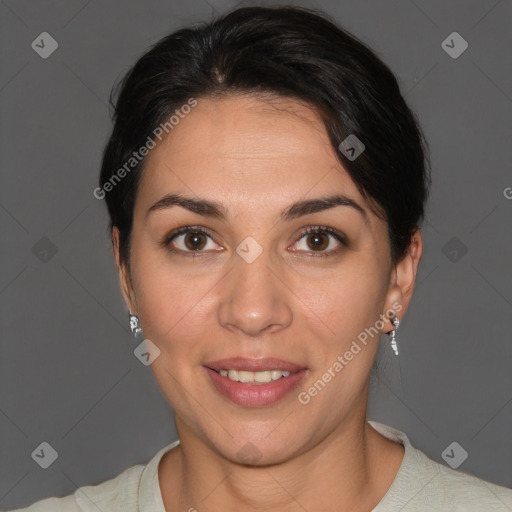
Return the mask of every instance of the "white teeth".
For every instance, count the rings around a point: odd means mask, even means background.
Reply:
[[[290,375],[290,371],[269,370],[256,372],[246,371],[229,370],[221,369],[219,372],[221,376],[227,377],[231,380],[246,383],[254,382],[263,383],[268,383],[272,381],[280,379],[282,377],[287,377]]]
[[[279,379],[280,375],[279,375],[281,372],[277,370],[273,370],[271,371],[272,379],[275,380]]]
[[[267,383],[272,381],[272,378],[271,371],[263,371],[261,372],[254,372],[254,380],[257,382],[263,383]]]

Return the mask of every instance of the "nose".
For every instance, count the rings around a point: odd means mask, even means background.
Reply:
[[[233,332],[242,333],[246,336],[255,337],[285,329],[292,323],[292,311],[290,304],[292,293],[285,285],[283,272],[271,264],[268,253],[264,251],[257,259],[249,263],[237,254],[234,255],[234,260],[232,269],[225,277],[217,310],[218,320],[221,326]]]

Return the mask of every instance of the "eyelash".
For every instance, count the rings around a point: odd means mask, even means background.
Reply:
[[[172,252],[188,257],[196,257],[205,252],[206,251],[186,251],[170,247],[169,244],[177,237],[183,234],[194,233],[202,234],[212,239],[213,240],[212,236],[202,228],[198,226],[186,226],[177,229],[165,236],[161,243],[161,244]],[[307,235],[315,233],[325,233],[331,235],[343,246],[347,246],[347,240],[343,234],[332,228],[325,226],[311,226],[302,231],[298,240],[299,241]],[[338,254],[340,250],[340,248],[328,251],[310,251],[309,253],[311,257],[327,257]]]

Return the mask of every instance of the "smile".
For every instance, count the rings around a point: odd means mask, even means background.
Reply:
[[[255,360],[239,358],[234,358],[205,364],[203,367],[207,374],[214,390],[235,404],[246,407],[264,407],[275,403],[285,398],[299,383],[308,374],[308,369],[295,364],[276,359],[267,359]]]

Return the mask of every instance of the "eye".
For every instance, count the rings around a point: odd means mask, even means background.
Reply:
[[[325,226],[312,226],[303,231],[297,244],[304,241],[303,247],[297,250],[301,250],[312,253],[319,253],[311,255],[314,256],[326,257],[339,252],[342,246],[346,246],[347,244],[345,236],[336,230]],[[332,240],[336,248],[332,248]],[[295,251],[298,249],[293,249],[291,250]],[[331,247],[329,250],[325,250],[330,247]]]
[[[162,241],[162,245],[166,247],[173,252],[178,253],[192,253],[188,255],[193,257],[210,250],[215,250],[216,245],[211,236],[203,229],[197,226],[186,226],[175,230],[165,237]],[[305,247],[292,249],[293,253],[298,250],[311,253],[312,256],[326,257],[339,252],[341,246],[346,246],[347,242],[345,236],[336,230],[325,226],[312,226],[303,231],[299,240],[296,244],[304,241]],[[332,248],[332,242],[336,247]],[[210,246],[207,245],[211,242]]]
[[[165,237],[162,242],[164,246],[168,247],[172,252],[186,252],[197,253],[204,252],[208,250],[215,250],[216,245],[213,241],[212,237],[204,230],[201,228],[193,226],[188,226],[177,229]],[[208,245],[209,241],[211,241],[210,247]]]

